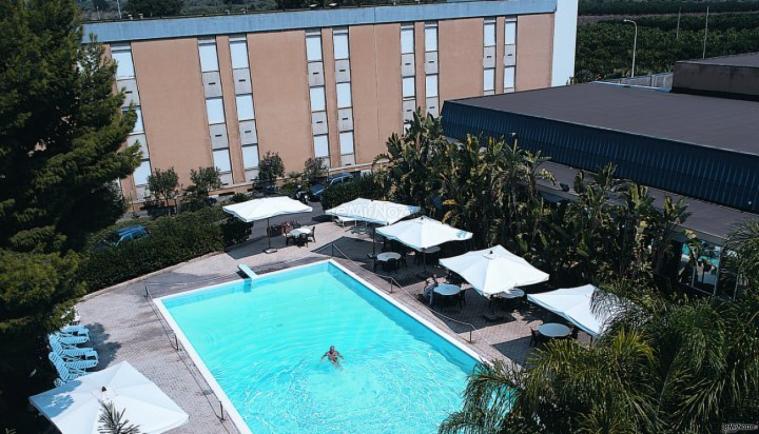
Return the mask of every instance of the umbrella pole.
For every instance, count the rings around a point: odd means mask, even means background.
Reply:
[[[376,228],[374,227],[372,227],[372,246],[373,244],[372,257],[375,258],[376,258]]]
[[[270,229],[271,231],[270,222],[270,218],[267,218],[267,249],[264,250],[264,254],[265,253],[269,254],[277,252],[277,249],[273,249],[271,246],[271,240]]]

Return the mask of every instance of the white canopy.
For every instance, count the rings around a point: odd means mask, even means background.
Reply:
[[[463,241],[471,238],[473,234],[469,232],[458,229],[431,218],[423,216],[410,220],[406,220],[387,226],[378,228],[377,232],[381,235],[387,238],[396,240],[418,251],[423,251],[432,247],[451,241]]]
[[[282,215],[312,212],[313,209],[299,201],[283,196],[276,196],[250,200],[245,202],[224,206],[223,210],[228,213],[247,223]]]
[[[377,200],[372,200],[360,198],[345,203],[324,212],[327,214],[340,217],[346,219],[358,220],[381,225],[389,225],[397,222],[420,211],[420,207],[416,206],[399,204],[392,202]]]
[[[459,256],[441,259],[440,264],[446,268],[458,274],[471,284],[479,293],[486,297],[510,291],[515,287],[536,284],[549,280],[549,275],[534,267],[522,258],[510,252],[500,245],[496,245],[487,249],[469,252]]]
[[[602,291],[592,285],[587,285],[571,288],[564,288],[538,294],[528,294],[528,300],[564,318],[592,336],[597,336],[603,332],[607,322],[615,313],[621,304],[620,300],[612,295],[608,295],[607,305],[600,305],[596,310],[592,309],[592,300],[594,293]]]
[[[132,424],[137,425],[141,433],[150,434],[162,433],[185,424],[188,420],[188,415],[153,383],[127,362],[122,362],[104,370],[85,375],[65,385],[31,397],[30,402],[64,434],[97,434],[100,426],[99,419],[101,412],[101,401],[113,403],[118,411],[124,411],[124,417]]]

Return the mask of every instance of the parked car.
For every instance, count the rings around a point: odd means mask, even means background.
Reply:
[[[117,247],[123,243],[136,239],[149,236],[148,230],[143,225],[134,225],[119,229],[111,233],[97,243],[95,249],[99,250],[107,248]]]
[[[324,191],[331,187],[347,182],[351,182],[354,178],[353,174],[345,173],[330,176],[322,183],[318,183],[311,186],[308,193],[308,199],[312,201],[320,201]]]

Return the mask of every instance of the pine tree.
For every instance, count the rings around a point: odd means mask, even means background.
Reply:
[[[113,182],[131,173],[139,162],[139,148],[122,146],[136,119],[133,109],[122,114],[123,94],[113,92],[115,65],[104,57],[103,47],[94,42],[82,45],[82,28],[75,0],[9,0],[0,2],[0,100],[0,349],[0,415],[12,414],[8,404],[23,408],[28,395],[43,386],[34,383],[43,379],[45,387],[51,385],[42,373],[49,369],[45,352],[44,334],[60,326],[81,289],[75,277],[79,249],[88,234],[112,223],[123,211],[123,202]],[[9,421],[0,420],[0,428]]]

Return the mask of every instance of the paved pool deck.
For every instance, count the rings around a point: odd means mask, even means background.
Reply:
[[[317,242],[304,247],[285,246],[282,237],[276,237],[271,243],[280,250],[271,254],[265,254],[266,239],[258,237],[226,252],[210,255],[89,295],[78,306],[82,323],[90,328],[93,345],[100,354],[100,369],[122,361],[128,361],[154,382],[190,415],[189,423],[171,433],[234,433],[238,432],[221,408],[219,402],[181,345],[177,351],[173,333],[158,312],[151,299],[240,278],[236,273],[238,264],[246,264],[258,274],[327,259],[334,253],[337,261],[381,290],[391,291],[390,281],[372,272],[372,262],[367,256],[372,250],[371,237],[350,226],[343,228],[331,222],[315,223]],[[511,309],[498,308],[498,320],[491,322],[484,317],[489,308],[487,300],[468,289],[465,306],[430,307],[417,298],[423,290],[422,266],[410,259],[409,267],[393,273],[377,272],[393,276],[402,286],[392,285],[392,296],[419,315],[431,321],[488,360],[501,359],[521,366],[529,352],[530,327],[535,328],[544,320],[553,318],[551,314],[531,305],[521,304]],[[444,274],[442,270],[428,266],[427,274]],[[468,343],[471,328],[473,343]]]

